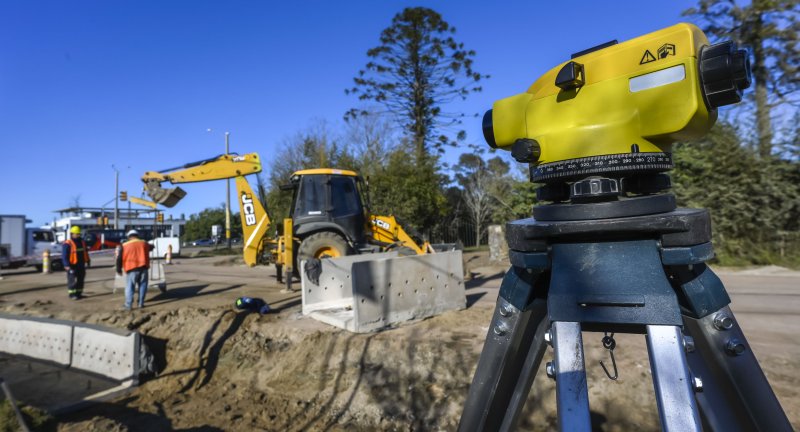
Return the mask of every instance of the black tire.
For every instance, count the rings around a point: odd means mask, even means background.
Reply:
[[[335,232],[323,231],[311,235],[303,239],[297,250],[295,269],[304,260],[308,260],[314,258],[321,258],[351,255],[354,253],[344,238]],[[332,249],[336,251],[336,255],[327,255],[324,249]]]
[[[43,265],[34,265],[35,268],[38,273],[41,273],[43,270]]]
[[[55,260],[51,261],[51,271],[63,271],[64,267],[62,262],[59,258],[58,260]]]

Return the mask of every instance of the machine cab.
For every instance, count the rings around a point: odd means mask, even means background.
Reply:
[[[293,192],[292,204],[289,215],[293,219],[294,235],[302,237],[306,234],[320,230],[337,230],[349,241],[355,244],[363,244],[365,240],[366,207],[364,197],[363,179],[352,171],[333,169],[310,169],[295,172],[290,179]]]

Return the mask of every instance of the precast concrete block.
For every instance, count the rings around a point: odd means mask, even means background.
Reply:
[[[303,294],[303,313],[321,321],[354,332],[370,332],[394,323],[433,316],[446,311],[466,308],[466,299],[463,278],[463,264],[461,250],[431,254],[400,257],[395,253],[369,254],[322,260],[319,284],[315,284],[301,271]]]
[[[317,310],[328,310],[333,309],[352,310],[353,300],[352,267],[353,263],[378,259],[393,258],[398,256],[398,252],[386,252],[377,254],[365,254],[345,256],[333,259],[320,259],[321,271],[318,283],[312,282],[304,272],[306,260],[301,262],[302,314],[307,315]]]
[[[458,310],[466,307],[465,287],[463,281],[463,264],[461,250],[431,254],[410,256],[354,263],[352,270],[354,282],[353,287],[356,332],[369,332],[391,324],[434,316],[449,310]]]
[[[4,352],[55,363],[66,366],[70,365],[70,360],[72,337],[72,326],[67,322],[24,317],[25,318],[15,318],[5,314],[0,316],[0,352]]]
[[[92,326],[75,325],[73,333],[72,358],[72,367],[106,376],[117,380],[136,379],[139,368],[139,334],[135,332],[114,331],[106,328],[96,328]]]

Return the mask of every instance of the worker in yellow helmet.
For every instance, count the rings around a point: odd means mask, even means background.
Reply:
[[[89,267],[91,263],[87,247],[81,236],[81,230],[79,226],[75,225],[70,228],[70,237],[64,242],[62,250],[62,262],[67,273],[68,294],[71,299],[78,300],[82,298],[86,267]]]

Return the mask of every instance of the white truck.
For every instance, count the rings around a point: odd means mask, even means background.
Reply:
[[[24,215],[0,215],[0,245],[4,246],[8,254],[6,259],[0,260],[0,264],[4,268],[16,268],[28,265],[35,266],[41,270],[42,264],[42,255],[45,250],[50,250],[51,262],[54,269],[58,269],[61,265],[61,247],[55,240],[54,232],[48,228],[27,228],[26,224],[30,222]]]
[[[165,258],[170,246],[172,247],[172,256],[176,257],[180,255],[181,249],[180,239],[177,237],[159,237],[149,240],[149,243],[154,246],[150,253],[150,258]]]

